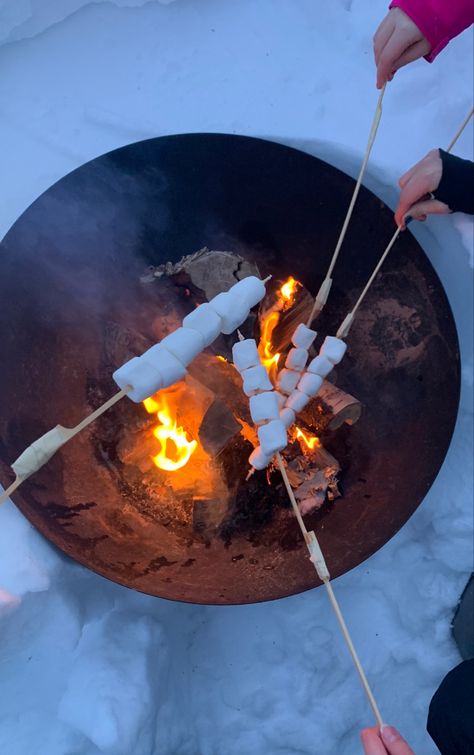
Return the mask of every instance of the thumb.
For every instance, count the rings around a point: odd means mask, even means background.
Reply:
[[[382,740],[390,755],[415,755],[408,744],[394,727],[384,725],[381,729],[381,734]]]

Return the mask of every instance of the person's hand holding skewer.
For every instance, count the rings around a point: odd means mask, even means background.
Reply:
[[[378,27],[373,40],[374,54],[377,71],[377,88],[381,88],[386,82],[391,80],[398,69],[430,53],[431,45],[415,23],[400,8],[392,8]]]
[[[439,149],[433,149],[420,161],[403,175],[399,180],[401,191],[398,206],[395,213],[395,218],[397,225],[404,227],[407,213],[414,219],[424,221],[429,214],[447,214],[451,212],[450,207],[445,203],[436,199],[433,194],[440,185],[443,172],[443,165],[440,155]]]
[[[408,744],[394,727],[388,726],[383,726],[381,730],[377,727],[369,728],[364,729],[361,733],[361,739],[364,750],[364,755],[414,755],[413,751]]]

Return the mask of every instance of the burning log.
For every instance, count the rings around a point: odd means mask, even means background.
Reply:
[[[362,405],[360,401],[336,386],[331,382],[324,380],[315,401],[318,410],[325,426],[323,429],[333,431],[345,424],[352,425],[359,420],[362,410]]]

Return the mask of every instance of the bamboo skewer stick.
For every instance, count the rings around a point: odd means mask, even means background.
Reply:
[[[386,87],[386,83],[382,89],[379,96],[369,135],[367,146],[357,180],[341,231],[324,280],[319,290],[314,302],[313,307],[307,321],[307,327],[309,327],[315,318],[320,314],[324,307],[328,298],[332,284],[332,273],[335,265],[349,225],[365,172],[377,133],[382,113],[382,102]]]
[[[402,226],[399,226],[395,232],[386,248],[380,258],[358,299],[352,310],[348,314],[343,321],[336,334],[337,337],[343,339],[347,337],[353,322],[356,313],[375,279],[385,260],[395,243],[402,230]],[[446,150],[449,154],[468,124],[474,113],[473,107],[464,120]],[[406,224],[409,222],[408,215],[406,219]]]
[[[309,551],[312,562],[326,589],[332,607],[348,649],[378,726],[383,727],[383,720],[369,683],[359,658],[330,581],[330,575],[320,546],[314,531],[308,531],[301,515],[282,460],[281,454],[277,453],[276,458],[292,507]]]
[[[14,481],[0,496],[1,505],[22,483],[29,476],[40,469],[61,447],[94,421],[125,396],[127,391],[121,390],[105,402],[93,412],[72,428],[68,428],[58,425],[50,431],[42,436],[29,446],[13,464],[13,469],[17,464],[26,471],[22,474],[18,472]]]

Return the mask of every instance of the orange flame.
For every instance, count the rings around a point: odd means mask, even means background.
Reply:
[[[317,447],[321,447],[321,442],[317,436],[309,436],[302,431],[301,429],[296,427],[295,430],[295,435],[300,441],[300,443],[304,450],[304,443],[308,449],[313,450]]]
[[[185,466],[198,445],[196,440],[189,441],[185,430],[181,427],[177,427],[177,422],[167,404],[166,397],[159,395],[154,398],[147,398],[143,403],[147,413],[156,414],[160,424],[153,428],[153,434],[160,444],[161,448],[159,453],[151,458],[157,467],[166,471],[175,471]]]
[[[260,340],[258,348],[262,363],[266,368],[271,380],[274,381],[276,377],[279,361],[281,353],[273,353],[272,342],[272,334],[280,319],[280,312],[292,305],[298,288],[301,284],[291,276],[282,284],[277,294],[277,300],[276,304],[268,313],[265,317],[262,324]]]

